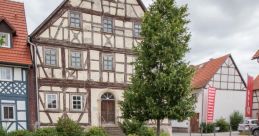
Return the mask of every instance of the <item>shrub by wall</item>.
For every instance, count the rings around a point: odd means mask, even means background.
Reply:
[[[223,118],[220,119],[216,121],[216,126],[219,127],[219,131],[217,132],[228,132],[230,127],[229,123]]]
[[[30,132],[26,130],[19,130],[15,131],[9,132],[7,136],[33,136],[33,133]]]
[[[214,132],[215,124],[214,123],[210,123],[206,124],[207,123],[201,123],[201,126],[200,126],[202,129],[203,133],[213,133]]]
[[[69,118],[67,117],[63,117],[65,118],[59,118],[59,119],[56,126],[57,133],[61,136],[82,136],[83,134],[83,129],[80,125]]]
[[[236,131],[238,129],[238,125],[244,121],[244,120],[243,116],[240,112],[237,111],[233,112],[230,116],[230,123],[232,130]]]
[[[85,136],[107,136],[107,135],[103,128],[97,127],[93,127],[89,129],[85,134]]]
[[[58,136],[58,134],[55,127],[51,128],[41,128],[36,130],[33,134],[33,136]]]

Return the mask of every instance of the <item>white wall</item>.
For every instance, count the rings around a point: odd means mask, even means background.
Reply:
[[[244,116],[245,112],[245,106],[246,92],[244,91],[232,91],[226,90],[228,91],[221,90],[217,90],[216,94],[215,109],[214,119],[219,119],[222,117],[228,120],[229,122],[229,117],[234,111],[238,111],[242,113]]]

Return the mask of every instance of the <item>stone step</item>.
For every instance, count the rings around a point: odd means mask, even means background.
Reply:
[[[112,126],[114,127],[104,127],[104,129],[109,136],[125,136],[125,135],[121,129],[121,128],[117,126]]]

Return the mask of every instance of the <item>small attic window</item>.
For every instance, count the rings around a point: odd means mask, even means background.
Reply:
[[[0,47],[7,48],[11,48],[11,42],[10,33],[8,33],[0,32]]]
[[[81,28],[81,14],[78,12],[70,11],[70,27],[77,28]]]

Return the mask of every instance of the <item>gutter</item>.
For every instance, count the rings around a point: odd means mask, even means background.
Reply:
[[[37,54],[36,52],[37,46],[33,43],[31,41],[31,37],[28,37],[28,42],[31,46],[32,44],[31,48],[31,52],[33,52],[32,59],[34,56],[34,60],[33,62],[35,70],[35,81],[36,85],[35,86],[36,90],[36,94],[37,108],[36,106],[37,114],[37,121],[35,122],[36,128],[39,128],[40,126],[40,119],[39,104],[39,100],[38,102],[39,98],[39,92],[38,85],[38,81],[37,74],[38,76],[37,61],[37,56],[36,58]],[[33,45],[33,49],[32,47]]]

